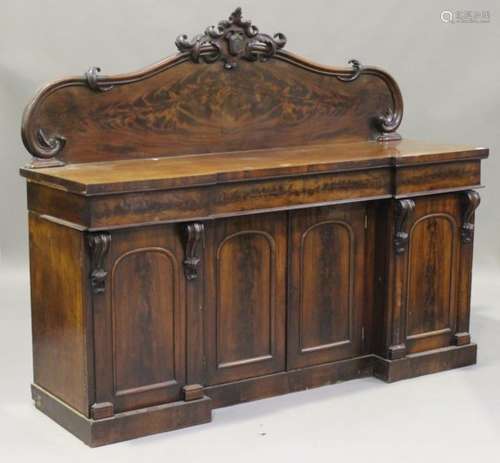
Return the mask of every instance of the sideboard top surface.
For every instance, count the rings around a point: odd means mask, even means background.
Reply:
[[[423,165],[471,159],[481,159],[487,157],[488,149],[462,145],[436,144],[411,140],[381,142],[335,143],[331,144],[218,153],[159,158],[154,158],[74,164],[61,167],[39,168],[21,168],[21,174],[31,180],[76,193],[88,195],[177,188],[270,178],[328,172],[348,171],[395,166]]]

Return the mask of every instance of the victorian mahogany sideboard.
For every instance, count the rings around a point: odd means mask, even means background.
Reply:
[[[58,81],[43,88],[24,111],[22,138],[34,161],[20,172],[27,180],[28,195],[34,373],[32,394],[37,407],[92,447],[210,421],[211,409],[370,375],[389,382],[472,364],[476,362],[476,348],[469,335],[469,318],[474,212],[479,203],[480,161],[488,156],[488,149],[402,140],[397,131],[403,112],[402,96],[394,79],[384,71],[352,60],[347,68],[323,67],[283,50],[286,36],[263,34],[236,10],[230,17],[191,40],[185,35],[177,38],[178,55],[136,73],[104,77],[95,66],[83,76]]]

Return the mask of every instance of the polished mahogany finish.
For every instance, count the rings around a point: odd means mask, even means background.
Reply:
[[[480,166],[489,149],[458,145],[439,145],[401,139],[397,132],[403,113],[402,97],[394,79],[384,71],[350,60],[351,68],[326,68],[285,51],[286,36],[263,34],[237,9],[229,18],[192,39],[182,34],[176,41],[180,54],[139,72],[118,76],[101,76],[95,66],[82,77],[61,80],[43,88],[24,112],[22,138],[34,161],[20,172],[28,181],[34,372],[33,397],[37,407],[92,447],[210,421],[213,408],[373,375],[389,382],[472,364],[476,362],[476,347],[469,334],[470,293],[475,211],[479,204]]]

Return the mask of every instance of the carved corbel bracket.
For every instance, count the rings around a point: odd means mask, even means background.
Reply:
[[[193,223],[186,225],[185,230],[186,240],[184,266],[184,271],[186,279],[190,281],[198,278],[199,267],[201,262],[200,252],[203,246],[204,232],[204,225],[201,223]]]
[[[461,231],[461,236],[463,244],[469,244],[473,242],[474,226],[473,219],[474,213],[480,203],[480,194],[473,190],[467,190],[463,195],[463,215]]]
[[[197,35],[191,40],[184,34],[177,37],[175,44],[181,53],[189,53],[191,60],[196,63],[202,62],[211,63],[220,60],[224,63],[224,68],[228,70],[236,68],[238,59],[245,59],[249,61],[259,60],[264,61],[271,57],[286,44],[286,38],[283,33],[278,33],[273,36],[261,33],[257,27],[247,20],[243,20],[241,8],[237,8],[229,17],[229,19],[220,21],[217,26],[211,26],[206,29],[204,34]]]
[[[88,241],[91,252],[91,260],[92,270],[90,275],[91,285],[94,294],[99,294],[104,293],[107,273],[104,268],[104,260],[109,250],[111,239],[110,233],[104,232],[89,235]]]
[[[408,225],[415,208],[415,204],[413,200],[409,199],[396,200],[395,207],[395,226],[394,245],[396,254],[402,254],[407,251],[409,238]]]

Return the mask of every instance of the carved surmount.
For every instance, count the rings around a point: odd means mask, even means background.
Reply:
[[[462,242],[466,244],[470,244],[473,240],[474,228],[474,223],[472,222],[475,210],[476,210],[480,203],[480,194],[473,190],[469,190],[464,193],[463,198],[463,220],[461,230],[461,234]]]
[[[192,61],[197,63],[201,61],[211,63],[220,60],[224,63],[225,69],[233,69],[237,64],[237,59],[242,58],[250,61],[265,60],[271,57],[286,44],[286,37],[281,33],[277,33],[272,37],[267,34],[260,33],[257,27],[252,25],[251,21],[243,20],[241,8],[237,8],[230,16],[228,20],[221,20],[217,26],[211,26],[206,29],[204,34],[197,35],[191,40],[184,34],[179,36],[174,42],[181,53],[189,53]]]
[[[184,265],[184,271],[186,279],[190,281],[198,278],[199,268],[201,261],[200,252],[203,244],[204,226],[202,223],[193,223],[187,225],[185,229],[186,239],[186,243]]]
[[[90,276],[92,289],[94,294],[100,294],[105,292],[105,284],[107,276],[107,272],[104,268],[104,259],[109,250],[111,239],[110,233],[103,232],[105,233],[98,233],[89,235],[88,241],[91,252],[92,271]]]
[[[395,204],[395,228],[394,245],[396,254],[402,254],[407,251],[409,238],[408,225],[415,208],[415,204],[413,200],[409,199],[403,199],[401,200],[397,200]]]
[[[97,73],[101,72],[101,68],[97,67],[90,67],[88,71],[84,74],[88,85],[92,90],[100,92],[105,92],[111,90],[113,87],[113,85],[108,85],[104,84],[100,81],[100,77]]]

